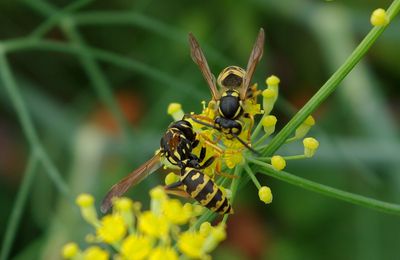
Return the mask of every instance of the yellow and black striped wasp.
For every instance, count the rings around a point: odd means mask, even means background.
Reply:
[[[211,127],[222,132],[228,140],[235,138],[245,146],[254,152],[258,153],[253,149],[243,140],[239,136],[242,131],[243,127],[242,117],[249,117],[248,113],[244,110],[244,103],[249,96],[251,80],[257,65],[261,59],[263,54],[263,49],[265,37],[264,30],[261,28],[249,58],[246,70],[236,66],[230,66],[224,69],[218,76],[217,82],[221,90],[217,89],[215,77],[211,72],[205,57],[196,38],[190,32],[189,39],[192,59],[199,67],[211,91],[212,96],[212,100],[215,104],[216,116],[211,124],[200,120],[202,118],[195,115],[186,115],[194,121],[200,124]],[[252,126],[254,119],[251,118],[250,130]]]
[[[161,158],[166,158],[171,164],[180,167],[180,181],[165,187],[166,190],[172,190],[178,188],[182,188],[191,197],[196,200],[202,205],[215,212],[223,214],[232,212],[229,202],[220,189],[213,181],[200,170],[205,168],[211,165],[216,157],[211,157],[202,163],[206,155],[206,147],[201,147],[199,157],[193,153],[193,149],[200,144],[196,138],[196,134],[190,122],[186,120],[180,120],[172,123],[164,134],[160,141],[160,150],[153,157],[120,181],[117,184],[113,185],[103,200],[101,207],[103,213],[107,212],[112,206],[112,198],[119,197],[127,191],[132,186],[137,184],[162,166]]]

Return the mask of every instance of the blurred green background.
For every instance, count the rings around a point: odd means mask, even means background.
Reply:
[[[165,113],[170,102],[182,103],[184,110],[200,112],[200,101],[210,99],[210,93],[196,65],[191,61],[187,41],[187,32],[194,32],[204,50],[212,71],[216,74],[228,65],[245,66],[259,27],[265,28],[266,42],[263,60],[257,69],[254,79],[261,86],[268,75],[275,74],[281,78],[280,100],[272,113],[278,116],[278,130],[304,104],[343,62],[370,28],[369,17],[374,8],[389,6],[390,1],[309,1],[303,0],[271,1],[177,1],[125,0],[107,1],[27,0],[0,2],[0,44],[14,38],[26,45],[7,54],[8,61],[43,147],[67,184],[72,196],[82,192],[94,193],[98,203],[112,184],[152,156],[163,132],[172,119]],[[397,18],[389,27],[363,60],[334,93],[314,114],[318,125],[310,133],[320,141],[320,148],[314,159],[288,163],[287,171],[331,186],[390,202],[400,203],[400,142],[399,137],[400,23]],[[264,176],[259,176],[261,183],[272,187],[274,202],[268,206],[259,201],[256,188],[250,184],[244,188],[234,206],[236,213],[228,222],[228,239],[214,253],[215,259],[399,259],[400,218],[318,195]],[[10,259],[58,259],[61,245],[71,239],[84,244],[84,235],[91,230],[80,217],[77,207],[71,202],[73,197],[64,196],[49,177],[47,168],[39,164],[33,176],[27,200],[10,255]],[[32,147],[28,142],[15,111],[14,104],[1,81],[0,93],[0,233],[3,238]],[[149,188],[163,182],[163,174],[155,174],[128,194],[135,199],[147,202]],[[282,147],[279,153],[284,155],[299,154],[302,150],[301,143]],[[42,34],[46,42],[29,45],[29,40]],[[84,3],[69,12],[59,12],[71,3]]]

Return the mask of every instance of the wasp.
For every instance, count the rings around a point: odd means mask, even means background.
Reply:
[[[210,177],[206,175],[197,168],[195,168],[190,163],[181,169],[180,180],[177,182],[169,185],[164,188],[168,190],[182,187],[185,192],[192,198],[199,202],[203,206],[209,209],[214,212],[218,213],[222,215],[227,214],[232,214],[233,210],[228,199],[221,190],[218,186]]]
[[[217,89],[215,77],[211,72],[206,59],[200,46],[193,34],[189,33],[189,41],[191,52],[191,56],[193,60],[199,67],[211,91],[212,96],[212,100],[216,105],[217,115],[214,119],[213,124],[208,123],[197,119],[195,115],[186,115],[196,122],[213,128],[220,131],[225,135],[227,139],[231,139],[235,138],[252,151],[257,153],[243,140],[239,136],[243,129],[243,125],[242,116],[249,117],[244,108],[244,102],[249,96],[251,80],[257,65],[261,59],[263,54],[263,49],[265,37],[264,30],[261,28],[249,58],[246,70],[236,66],[229,66],[222,71],[217,78],[217,82],[221,90]],[[250,117],[252,126],[254,119]]]
[[[112,198],[119,197],[127,191],[132,186],[137,184],[152,173],[159,169],[162,165],[161,159],[165,158],[172,164],[180,168],[180,182],[165,187],[167,191],[182,186],[183,190],[191,197],[197,200],[202,205],[207,207],[216,212],[231,212],[229,203],[216,184],[207,176],[203,174],[200,170],[210,166],[216,157],[210,157],[203,164],[206,154],[206,148],[202,147],[198,156],[193,153],[193,149],[199,145],[199,141],[196,138],[197,135],[189,121],[185,120],[179,120],[171,124],[166,131],[160,141],[160,149],[155,155],[127,176],[117,183],[113,185],[103,200],[101,207],[103,213],[107,212],[112,206]],[[226,208],[228,204],[229,208]]]

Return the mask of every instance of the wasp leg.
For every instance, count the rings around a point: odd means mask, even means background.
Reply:
[[[215,174],[219,175],[219,176],[231,179],[237,179],[238,177],[239,176],[232,175],[230,174],[217,171],[216,170]]]
[[[211,165],[214,161],[216,158],[217,157],[213,156],[206,160],[200,168],[200,169],[204,169]]]
[[[193,120],[195,122],[202,125],[215,129],[219,130],[219,129],[215,127],[213,123],[214,123],[210,118],[198,115],[185,114],[184,118],[189,118]],[[209,121],[210,123],[199,120],[200,118],[201,119]],[[199,119],[197,119],[198,117]]]
[[[174,190],[166,190],[165,192],[170,195],[173,195],[188,199],[190,199],[191,198],[189,194],[183,190],[176,189]]]
[[[215,142],[211,140],[205,135],[201,133],[198,133],[198,136],[199,134],[201,138],[203,138],[205,144],[208,146],[212,147],[218,154],[222,154],[223,152],[223,150],[219,147],[217,146],[217,142],[219,141],[215,141]]]

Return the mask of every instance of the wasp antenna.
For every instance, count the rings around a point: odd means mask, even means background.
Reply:
[[[233,134],[234,137],[248,149],[257,155],[260,156],[260,153],[251,147],[243,140],[237,135]]]

